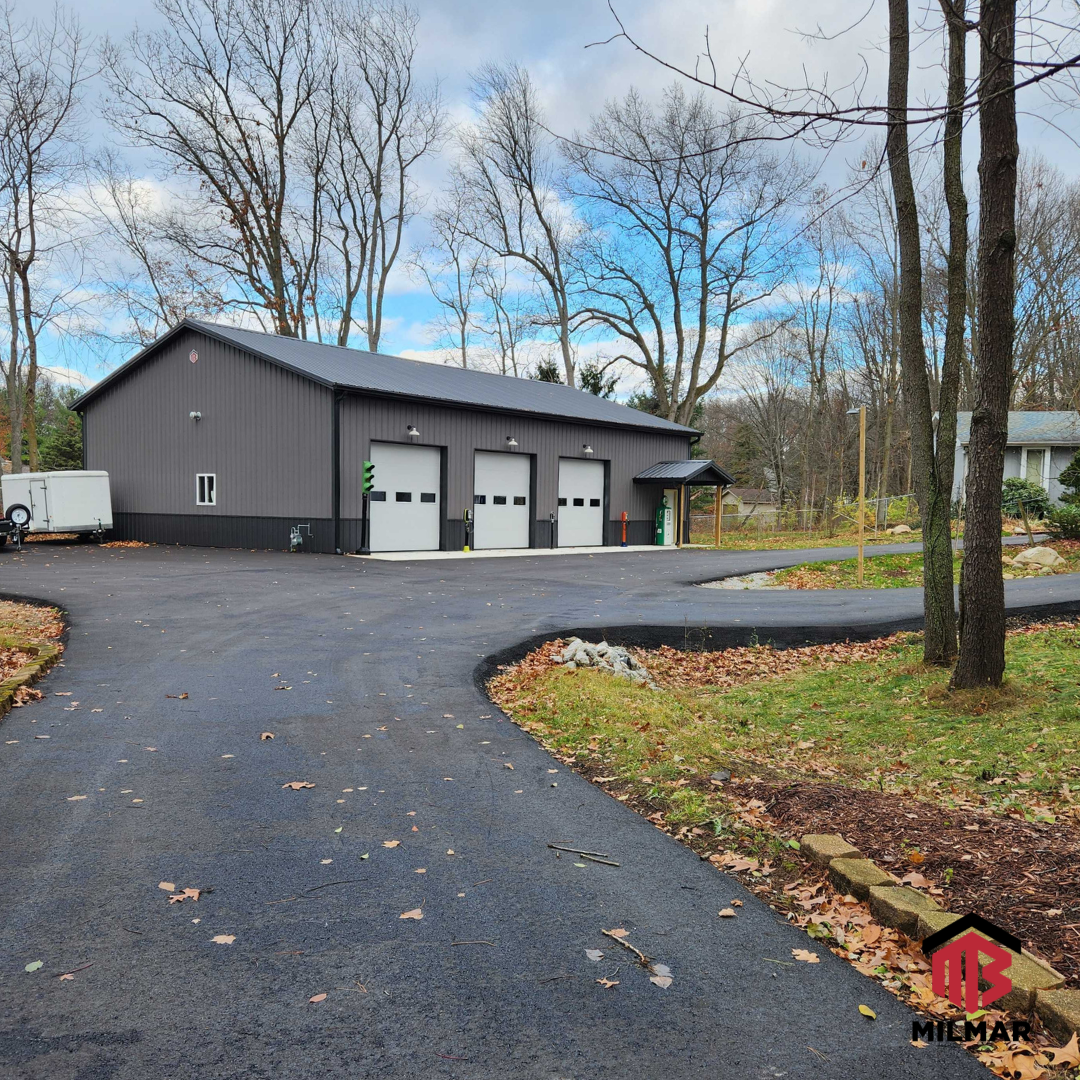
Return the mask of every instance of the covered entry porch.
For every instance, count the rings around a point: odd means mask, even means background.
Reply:
[[[656,529],[657,543],[680,547],[689,541],[689,513],[690,509],[689,488],[694,487],[712,487],[716,488],[715,507],[715,541],[719,546],[722,521],[722,491],[735,483],[734,478],[712,460],[702,459],[688,460],[659,462],[636,475],[633,483],[649,485],[656,489],[657,525]]]

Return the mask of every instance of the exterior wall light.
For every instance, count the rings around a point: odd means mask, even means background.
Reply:
[[[590,444],[583,444],[582,450],[585,455],[591,455],[594,453],[593,449]]]
[[[200,411],[190,411],[189,414],[189,418],[197,422],[197,421],[201,420],[202,416]]]
[[[418,440],[420,436],[418,429],[412,425],[408,425],[407,431],[410,439],[414,440]]]
[[[518,443],[516,439],[512,436],[506,436],[506,442],[507,446],[512,449],[517,447]]]

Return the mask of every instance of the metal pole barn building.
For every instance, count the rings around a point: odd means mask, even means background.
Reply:
[[[628,544],[654,543],[656,512],[691,472],[696,484],[728,485],[732,479],[711,462],[697,461],[688,473],[685,465],[699,432],[566,386],[415,361],[188,319],[163,336],[89,390],[73,405],[83,417],[84,467],[110,473],[116,538],[208,546],[284,549],[298,528],[308,550],[355,553],[364,543],[363,463],[370,460],[375,473],[367,507],[369,548],[374,551],[443,550],[613,545],[621,543],[624,512]]]

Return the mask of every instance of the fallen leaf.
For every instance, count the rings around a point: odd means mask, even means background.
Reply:
[[[910,863],[914,865],[920,865],[925,862],[925,855],[918,851],[914,850],[907,854],[907,858]]]
[[[275,736],[273,732],[265,731],[260,734],[260,740],[263,741],[273,740]]]
[[[719,914],[720,917],[735,917],[736,913],[733,908],[729,908],[720,909]]]
[[[232,944],[235,940],[235,935],[222,934],[214,936],[211,940],[215,943],[222,944]]]
[[[74,973],[65,973],[58,976],[59,981],[74,981]]]
[[[868,1018],[877,1020],[877,1013],[868,1006],[860,1004],[858,1007],[858,1011],[864,1016]]]
[[[505,762],[503,767],[510,769],[510,770],[514,770],[514,768],[513,764],[509,762]]]
[[[910,1044],[914,1047],[919,1048],[924,1048],[928,1045],[924,1040],[909,1040]]]
[[[178,696],[180,700],[185,700],[189,698],[189,694],[187,692],[183,692]]]
[[[319,861],[323,865],[330,864],[334,860],[330,859],[323,859]]]
[[[605,988],[609,989],[619,985],[619,981],[606,978],[596,979],[596,982]]]
[[[313,1004],[325,1001],[328,995],[324,991],[324,993],[317,994],[309,998],[309,1003]]]
[[[79,801],[84,800],[88,797],[85,795],[75,795],[77,796],[68,797],[66,801]]]
[[[672,984],[673,980],[670,976],[652,976],[649,981],[654,984],[662,988],[667,988]]]
[[[1032,1053],[1026,1049],[1006,1050],[1000,1061],[1001,1074],[1013,1080],[1040,1080],[1047,1076],[1047,1072],[1038,1062]]]
[[[809,950],[801,949],[792,949],[790,954],[797,960],[812,964],[816,964],[820,963],[820,959],[819,955]]]
[[[173,882],[161,881],[158,886],[159,889],[169,892],[176,892],[177,888]]]
[[[400,845],[401,841],[399,840],[389,840],[383,842],[383,846],[390,849],[395,848]]]
[[[426,872],[426,868],[417,868],[414,872],[418,874],[425,874]]]
[[[736,899],[731,901],[731,907],[743,907],[743,901]]]
[[[590,961],[597,962],[603,958],[604,954],[601,950],[593,949],[585,949],[585,955]]]
[[[33,972],[38,970],[43,967],[43,961],[38,960],[25,964],[24,971],[29,972]]]
[[[400,914],[399,919],[410,919],[419,921],[423,918],[423,914],[421,908],[415,908]]]
[[[629,931],[621,928],[615,928],[617,929],[607,930],[603,932],[612,937],[619,939],[624,938],[629,936]]]
[[[294,790],[297,790],[309,788],[313,788],[315,786],[312,782],[293,781],[282,785],[282,789],[287,788]]]
[[[1066,1045],[1060,1048],[1049,1048],[1045,1051],[1051,1063],[1056,1067],[1074,1068],[1080,1066],[1080,1045],[1077,1034],[1075,1033]]]
[[[921,873],[913,871],[901,878],[901,882],[916,888],[925,888],[930,886],[930,882]]]

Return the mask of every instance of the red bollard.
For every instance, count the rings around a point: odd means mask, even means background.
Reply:
[[[627,547],[627,525],[628,515],[626,511],[623,511],[621,516],[622,526],[622,540],[621,547]]]

